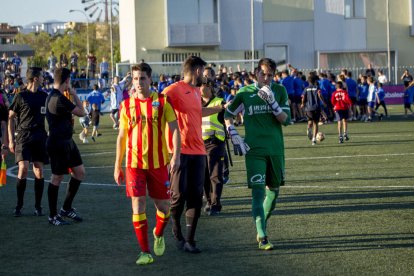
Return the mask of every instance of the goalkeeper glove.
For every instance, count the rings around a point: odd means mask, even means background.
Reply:
[[[283,112],[276,100],[275,101],[274,95],[272,91],[269,86],[263,86],[258,92],[258,96],[268,104],[272,110],[272,113],[276,116],[277,116]]]
[[[241,156],[246,154],[250,149],[250,148],[244,141],[240,136],[237,131],[233,125],[229,125],[231,126],[228,126],[227,130],[231,138],[232,143],[234,148],[234,153],[235,155],[239,155]]]

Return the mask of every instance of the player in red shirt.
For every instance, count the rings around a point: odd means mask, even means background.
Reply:
[[[352,103],[346,90],[343,89],[343,83],[339,80],[336,85],[336,91],[332,94],[331,101],[334,108],[336,119],[338,123],[339,143],[343,143],[345,138],[347,142],[349,139],[347,128],[347,120],[349,116],[349,110]]]
[[[167,164],[169,163],[171,173],[178,169],[180,162],[180,138],[175,114],[171,106],[166,100],[166,96],[150,91],[152,69],[148,64],[142,63],[132,67],[132,80],[134,87],[131,97],[121,103],[120,110],[119,132],[117,140],[117,147],[114,174],[115,180],[119,186],[124,179],[124,174],[122,170],[122,159],[126,152],[126,186],[127,194],[132,200],[133,217],[132,217],[135,233],[142,251],[136,262],[139,265],[149,264],[153,262],[148,243],[148,226],[146,214],[146,190],[154,201],[156,208],[156,226],[153,230],[155,255],[162,256],[165,250],[164,231],[170,217],[169,204],[169,188],[170,184],[168,176]],[[174,149],[171,161],[169,159],[165,136],[166,124],[173,135],[173,143]]]

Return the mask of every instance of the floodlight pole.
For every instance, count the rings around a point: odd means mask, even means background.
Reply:
[[[251,57],[252,61],[251,66],[251,71],[254,72],[254,0],[251,0]]]
[[[113,24],[112,17],[112,0],[110,0],[110,5],[109,3],[110,9],[110,14],[109,18],[110,22],[110,42],[111,60],[111,74],[112,80],[114,77],[114,66],[113,49],[113,39],[112,22]]]

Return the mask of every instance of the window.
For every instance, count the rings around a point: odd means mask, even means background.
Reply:
[[[163,53],[162,56],[162,61],[163,63],[174,62],[183,62],[189,56],[196,56],[200,57],[200,53],[199,52],[197,53]],[[169,66],[172,64],[163,64],[163,66]]]
[[[344,0],[345,2],[345,18],[365,18],[366,16],[366,9],[365,0]]]
[[[247,60],[251,60],[252,58],[252,52],[251,50],[249,51],[245,51],[244,54],[244,59]],[[259,54],[258,51],[254,51],[254,59],[258,59],[259,58]]]

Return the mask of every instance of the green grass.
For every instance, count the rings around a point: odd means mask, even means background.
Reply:
[[[113,169],[116,133],[112,130],[108,115],[103,117],[102,136],[96,143],[78,144],[88,173],[74,204],[84,218],[84,223],[63,227],[48,226],[47,217],[31,217],[34,201],[32,181],[28,181],[25,202],[24,217],[14,218],[11,214],[15,204],[15,179],[9,176],[7,186],[0,189],[0,275],[195,275],[257,275],[261,273],[265,275],[414,275],[414,118],[403,119],[400,106],[390,106],[392,118],[381,122],[369,123],[351,122],[349,126],[351,140],[342,145],[338,144],[335,123],[321,127],[327,139],[319,145],[312,147],[305,134],[305,124],[298,124],[284,128],[286,152],[286,185],[282,188],[276,210],[268,225],[268,234],[275,246],[274,251],[262,252],[257,249],[254,226],[251,216],[251,202],[250,191],[246,188],[244,160],[233,156],[234,166],[231,171],[231,183],[225,186],[223,197],[223,213],[218,217],[208,217],[203,215],[199,223],[196,238],[203,252],[197,256],[176,251],[169,224],[166,233],[166,254],[162,257],[154,257],[156,262],[143,268],[134,264],[139,251],[131,223],[130,199],[126,198],[124,187],[113,186]],[[148,217],[151,230],[155,223],[154,205],[149,200]],[[59,203],[63,200],[66,184],[61,185]],[[47,194],[45,190],[43,205],[47,212]],[[9,167],[13,166],[13,159],[8,156]],[[47,166],[46,179],[51,175]]]

